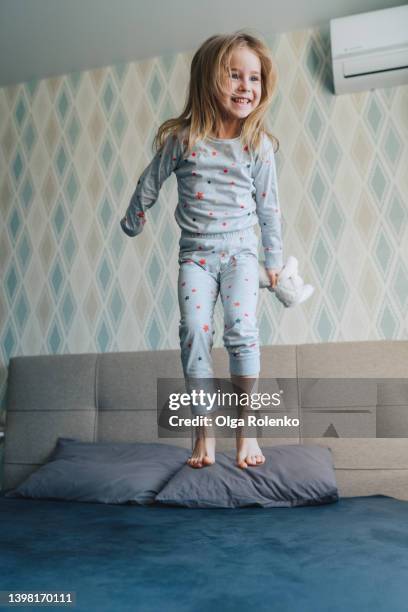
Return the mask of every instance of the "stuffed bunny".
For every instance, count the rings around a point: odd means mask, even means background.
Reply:
[[[259,287],[266,288],[274,292],[279,301],[286,307],[292,307],[305,301],[314,293],[314,287],[305,283],[298,273],[298,260],[293,256],[289,256],[279,275],[277,284],[274,289],[270,286],[270,282],[265,270],[264,264],[260,261],[259,268]]]

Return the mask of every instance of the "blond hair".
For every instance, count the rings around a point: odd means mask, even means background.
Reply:
[[[197,140],[203,140],[208,136],[218,132],[222,122],[220,105],[218,101],[224,90],[226,81],[229,75],[231,55],[238,47],[247,47],[258,55],[261,65],[261,97],[258,107],[243,121],[241,135],[242,145],[247,145],[251,151],[259,151],[263,133],[273,141],[275,152],[279,146],[279,140],[266,128],[266,117],[277,82],[277,72],[268,47],[261,40],[242,30],[238,30],[232,34],[214,35],[207,39],[196,52],[192,60],[188,95],[184,109],[178,117],[167,120],[160,126],[154,140],[156,150],[161,149],[168,136],[182,131],[186,134],[183,141],[186,146],[185,151],[188,155]]]

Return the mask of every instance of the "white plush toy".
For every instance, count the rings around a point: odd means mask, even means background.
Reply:
[[[314,287],[305,283],[298,273],[298,260],[293,256],[289,256],[279,275],[276,287],[272,288],[263,263],[259,263],[259,284],[260,288],[267,288],[272,291],[285,307],[292,307],[305,301],[314,293]]]

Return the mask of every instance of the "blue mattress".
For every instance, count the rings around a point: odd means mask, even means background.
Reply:
[[[44,592],[76,591],[77,604],[73,610],[80,611],[204,612],[270,611],[397,611],[407,610],[408,580],[408,503],[382,496],[341,499],[338,503],[316,507],[264,509],[252,508],[234,510],[123,506],[53,501],[40,501],[4,498],[0,493],[0,590],[27,590]]]

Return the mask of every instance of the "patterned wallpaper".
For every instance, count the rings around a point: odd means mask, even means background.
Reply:
[[[179,230],[172,215],[178,198],[174,175],[164,185],[158,203],[150,210],[144,232],[135,239],[127,238],[118,225],[140,174],[151,158],[151,142],[158,124],[182,110],[192,54],[183,53],[0,89],[0,196],[1,200],[0,397],[4,397],[7,363],[13,355],[178,348],[177,255]],[[262,344],[274,344],[392,338],[407,339],[408,285],[408,146],[408,86],[336,97],[332,94],[329,41],[317,28],[267,39],[276,59],[280,75],[279,90],[270,113],[270,127],[281,142],[277,159],[286,255],[297,255],[304,278],[316,286],[314,297],[297,309],[285,310],[268,291],[261,292],[258,312]],[[222,345],[221,304],[217,304],[215,345]]]

